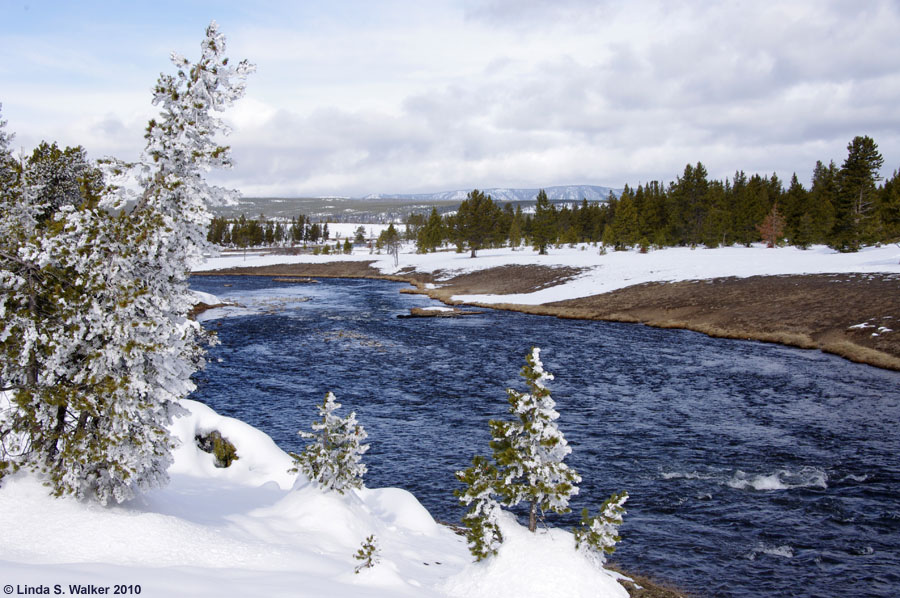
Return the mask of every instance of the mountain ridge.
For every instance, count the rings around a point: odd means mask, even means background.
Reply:
[[[579,201],[583,199],[593,202],[607,200],[611,191],[617,197],[623,189],[592,185],[559,185],[543,188],[550,200],[572,200]],[[390,194],[380,193],[367,195],[359,199],[368,200],[383,200],[388,199],[418,201],[464,201],[471,190],[454,190],[441,192],[412,194]],[[509,188],[498,187],[479,190],[497,201],[534,201],[540,188]]]

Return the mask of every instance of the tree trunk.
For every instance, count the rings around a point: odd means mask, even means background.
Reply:
[[[56,421],[48,448],[47,452],[46,461],[47,465],[52,465],[54,459],[58,453],[58,445],[65,429],[65,421],[67,410],[66,405],[61,405],[57,407]]]
[[[534,532],[536,531],[537,518],[536,514],[537,506],[536,502],[532,502],[530,507],[529,520],[529,531]]]
[[[78,421],[76,427],[76,435],[77,435],[85,431],[87,426],[88,420],[88,411],[82,411],[79,415]]]
[[[476,256],[476,250],[477,249],[473,248],[471,250],[470,258],[475,258]]]
[[[39,367],[36,350],[33,346],[29,355],[29,364],[27,368],[26,383],[30,391],[36,391],[39,375]],[[35,286],[36,282],[34,278],[33,272],[29,271],[28,279],[29,289],[28,301],[29,303],[29,310],[31,317],[38,319],[38,310]]]

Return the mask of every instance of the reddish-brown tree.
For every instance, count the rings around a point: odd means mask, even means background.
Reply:
[[[762,222],[757,228],[762,238],[766,243],[768,248],[774,248],[777,242],[783,238],[784,224],[784,220],[778,210],[777,203],[773,205],[772,209]]]

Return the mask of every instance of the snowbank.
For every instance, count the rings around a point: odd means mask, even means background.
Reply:
[[[431,595],[430,589],[470,560],[462,540],[442,525],[438,525],[412,495],[401,489],[366,489],[343,496],[314,489],[302,476],[286,473],[293,461],[264,433],[238,420],[224,417],[195,401],[182,401],[191,414],[176,420],[171,428],[183,444],[175,451],[171,485],[123,505],[103,507],[70,499],[54,499],[33,476],[21,474],[5,479],[0,493],[0,579],[9,584],[51,587],[59,583],[68,593],[68,584],[140,584],[146,596],[358,596]],[[197,449],[193,436],[216,429],[237,447],[238,459],[228,468],[215,468],[213,456]],[[354,555],[366,536],[375,533],[383,556],[379,565],[356,576]]]
[[[195,290],[191,290],[192,295],[195,297],[196,303],[204,303],[208,305],[215,305],[221,302],[218,297],[212,294],[200,291]]]
[[[21,593],[53,593],[58,584],[62,593],[75,593],[71,585],[108,587],[111,595],[116,584],[140,585],[141,596],[368,596],[377,597],[458,595],[499,596],[517,587],[516,596],[625,596],[610,574],[588,566],[574,551],[571,535],[558,530],[532,537],[510,519],[503,524],[508,540],[497,559],[474,566],[463,539],[435,521],[412,494],[398,488],[364,489],[343,495],[322,492],[300,475],[287,473],[293,461],[264,433],[236,419],[221,416],[199,402],[183,401],[190,414],[176,420],[171,428],[182,444],[175,452],[170,485],[122,505],[104,507],[67,498],[55,499],[32,475],[18,474],[4,479],[0,494],[0,579]],[[216,429],[236,447],[238,458],[229,468],[215,468],[213,456],[197,449],[194,436]],[[366,538],[374,533],[381,557],[376,567],[353,573],[359,562],[353,556]]]
[[[559,529],[540,530],[533,534],[517,523],[510,513],[502,513],[499,524],[504,540],[495,557],[468,566],[447,581],[442,587],[449,595],[461,598],[520,598],[524,596],[564,596],[568,598],[627,598],[628,592],[616,580],[616,574],[596,567],[575,550],[574,536],[570,533]]]
[[[287,472],[294,465],[291,457],[281,450],[267,434],[237,419],[222,416],[202,403],[190,400],[182,400],[181,404],[190,412],[189,416],[177,418],[170,428],[182,444],[173,453],[175,461],[169,470],[170,475],[184,475],[203,478],[226,480],[243,485],[258,486],[273,482],[281,489],[288,490],[294,485],[296,475]],[[199,434],[207,434],[216,429],[237,448],[237,458],[228,468],[216,468],[214,455],[201,451],[194,439]]]
[[[468,252],[461,254],[449,251],[417,255],[414,246],[408,244],[401,253],[398,267],[389,255],[370,254],[368,249],[357,248],[352,255],[294,256],[261,255],[248,257],[223,256],[207,260],[199,269],[206,270],[298,263],[323,263],[343,261],[374,261],[372,266],[384,274],[393,274],[407,268],[438,275],[440,280],[480,270],[511,265],[531,265],[580,268],[583,274],[562,284],[531,293],[500,295],[457,295],[452,299],[464,302],[491,303],[511,303],[534,305],[600,294],[633,285],[651,282],[670,282],[736,276],[842,273],[900,273],[900,248],[894,245],[867,248],[855,253],[839,253],[823,245],[804,250],[794,247],[767,248],[763,243],[748,247],[732,247],[713,249],[667,248],[642,254],[635,250],[600,254],[597,248],[587,244],[550,250],[549,255],[540,256],[531,249],[512,250],[508,248],[479,251],[476,258],[470,258]]]

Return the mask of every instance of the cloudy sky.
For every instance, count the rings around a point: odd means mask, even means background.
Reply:
[[[614,186],[675,178],[688,162],[702,161],[714,178],[726,178],[739,169],[788,177],[795,171],[806,185],[816,160],[843,162],[848,142],[856,135],[873,136],[885,158],[885,175],[900,167],[900,3],[896,0],[697,1],[527,0],[412,0],[98,1],[0,0],[0,104],[17,146],[28,150],[42,139],[83,146],[94,156],[138,157],[145,122],[154,115],[150,91],[160,72],[174,72],[167,58],[172,50],[196,59],[205,27],[214,18],[229,40],[229,56],[257,64],[245,98],[228,113],[236,168],[215,178],[250,195],[304,196],[426,192],[456,189],[591,184]]]

